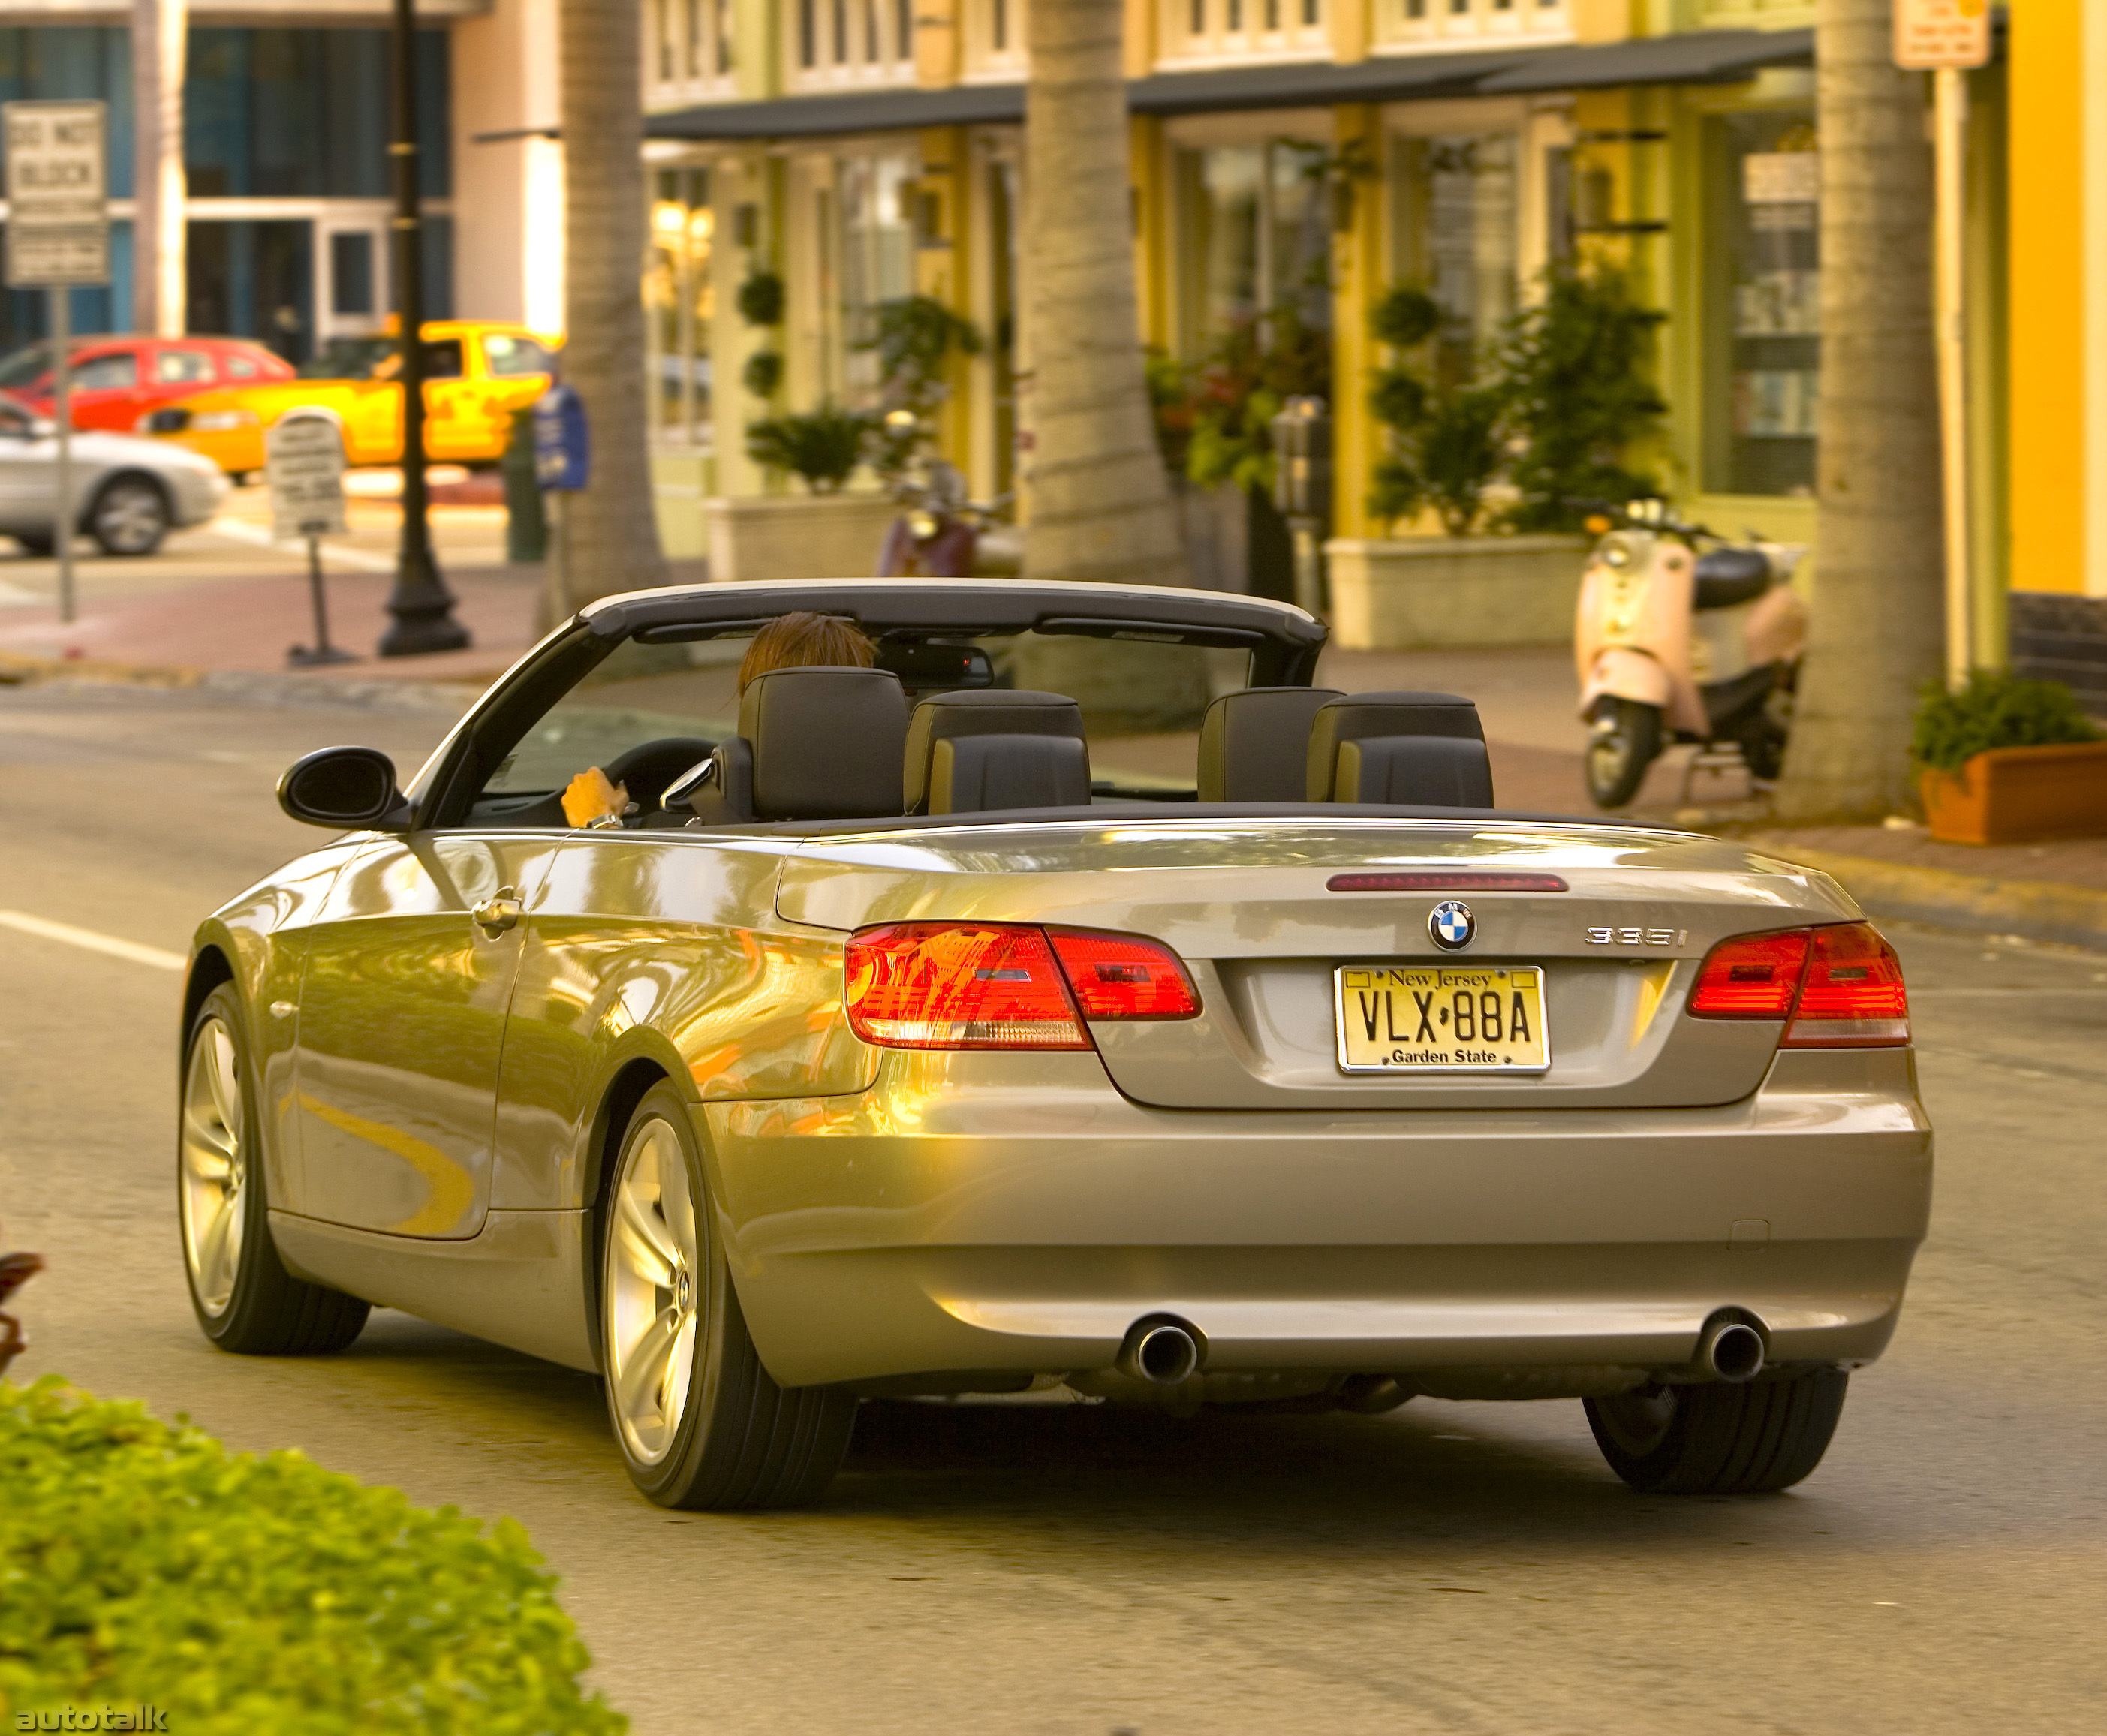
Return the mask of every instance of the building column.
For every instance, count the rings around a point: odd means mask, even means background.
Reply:
[[[1378,167],[1376,175],[1348,177],[1340,190],[1343,219],[1333,236],[1332,428],[1334,469],[1332,535],[1349,538],[1367,537],[1383,529],[1372,523],[1367,506],[1376,462],[1381,454],[1383,436],[1368,403],[1369,375],[1377,355],[1368,324],[1369,311],[1386,288],[1382,207],[1392,167],[1386,159],[1380,109],[1368,105],[1342,105],[1336,109],[1336,149],[1345,159],[1358,153]]]
[[[133,327],[142,333],[181,337],[186,328],[186,183],[183,156],[183,86],[186,66],[187,0],[133,0],[131,26],[135,120]]]

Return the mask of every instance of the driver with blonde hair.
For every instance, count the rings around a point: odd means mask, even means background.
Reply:
[[[816,666],[873,667],[876,647],[851,621],[809,611],[796,611],[775,618],[756,634],[742,661],[738,675],[738,691],[741,696],[757,677],[777,670]],[[567,822],[575,828],[618,823],[629,805],[626,787],[613,783],[597,765],[575,776],[562,795],[562,806]]]

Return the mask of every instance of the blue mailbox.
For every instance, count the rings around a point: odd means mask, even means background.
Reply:
[[[587,486],[591,466],[590,439],[584,402],[573,388],[558,384],[536,401],[532,412],[537,482],[543,491],[564,492],[582,491]]]

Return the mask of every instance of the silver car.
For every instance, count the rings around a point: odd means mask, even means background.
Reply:
[[[607,599],[542,642],[472,709],[404,790],[383,755],[353,747],[308,756],[280,785],[290,814],[348,833],[236,898],[200,927],[186,991],[178,1191],[184,1260],[203,1330],[230,1351],[319,1353],[348,1345],[374,1305],[397,1308],[604,1378],[614,1438],[636,1486],[671,1507],[777,1506],[816,1499],[842,1460],[859,1402],[913,1395],[1030,1393],[1172,1408],[1278,1402],[1369,1413],[1414,1397],[1581,1399],[1609,1465],[1642,1490],[1775,1491],[1812,1471],[1832,1435],[1849,1376],[1887,1345],[1929,1209],[1931,1155],[1895,953],[1829,878],[1709,837],[1498,810],[1475,707],[1456,696],[1311,689],[1323,626],[1292,607],[1215,593],[1049,583],[901,581],[712,585]],[[877,644],[876,668],[779,669],[735,693],[739,651],[761,624],[797,608],[853,618]],[[573,829],[560,792],[589,766],[626,792],[630,812]]]
[[[70,486],[74,530],[89,535],[105,554],[137,557],[153,554],[169,531],[209,521],[227,496],[230,485],[216,464],[201,456],[162,442],[98,431],[76,431],[70,439]],[[33,555],[47,555],[54,550],[58,517],[56,424],[0,393],[0,534],[11,537]]]

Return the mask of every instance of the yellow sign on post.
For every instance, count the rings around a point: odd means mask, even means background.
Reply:
[[[1968,70],[1986,65],[1991,54],[1990,0],[1894,0],[1894,57],[1898,66],[1905,70]]]

